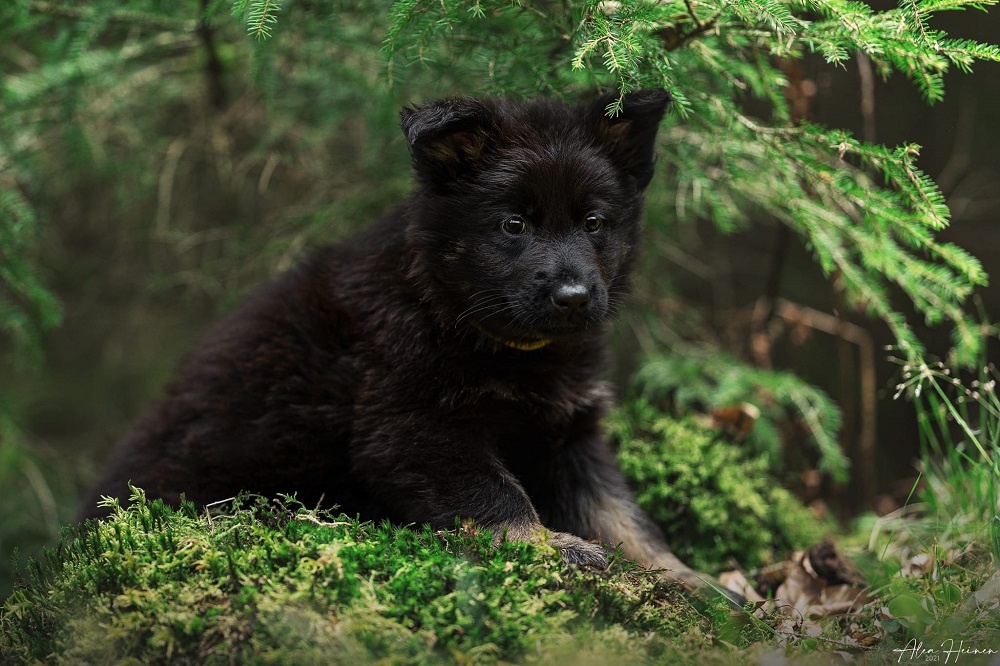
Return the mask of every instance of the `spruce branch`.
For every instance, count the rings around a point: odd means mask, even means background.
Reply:
[[[281,0],[235,0],[232,13],[245,17],[248,35],[260,41],[264,41],[270,38],[274,26],[277,22],[277,16],[281,9]]]

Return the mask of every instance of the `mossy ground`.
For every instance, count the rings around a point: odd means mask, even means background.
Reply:
[[[948,529],[928,517],[894,525],[891,534],[866,527],[875,546],[841,538],[842,547],[867,554],[874,601],[854,615],[799,619],[782,612],[733,615],[722,604],[688,597],[678,588],[614,554],[607,572],[565,567],[553,548],[514,542],[498,545],[468,524],[446,531],[372,524],[304,507],[289,499],[278,501],[247,496],[203,512],[188,504],[175,511],[137,491],[132,505],[81,531],[67,532],[59,545],[29,565],[0,612],[0,663],[106,664],[169,663],[391,664],[486,663],[592,664],[740,664],[844,661],[883,664],[922,661],[901,652],[913,639],[938,650],[944,640],[966,640],[966,648],[1000,650],[1000,586],[989,532]],[[639,429],[624,414],[611,425],[622,438],[621,460],[648,511],[679,533],[672,535],[692,561],[716,570],[733,558],[750,568],[818,536],[822,528],[753,461],[695,428],[646,414]],[[962,655],[962,664],[987,664],[994,655]],[[927,555],[932,565],[916,572],[912,563]],[[961,524],[981,525],[981,515]]]
[[[705,641],[712,621],[684,600],[680,590],[617,559],[608,573],[565,568],[553,549],[520,543],[493,544],[489,536],[464,527],[445,532],[374,525],[282,503],[247,498],[227,507],[225,515],[198,514],[190,504],[175,512],[158,501],[140,501],[64,543],[31,569],[31,581],[17,588],[3,610],[0,652],[5,659],[59,663],[233,663],[366,663],[382,660],[407,663],[481,662],[556,659],[560,654],[626,651],[629,661],[653,663],[680,645],[696,649]]]

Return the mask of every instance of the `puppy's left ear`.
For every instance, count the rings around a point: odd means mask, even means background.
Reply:
[[[621,111],[614,117],[607,116],[607,108],[617,97],[617,93],[609,93],[601,96],[587,109],[594,134],[609,153],[616,166],[623,172],[633,178],[639,190],[645,189],[652,177],[655,163],[654,155],[655,139],[659,125],[672,98],[665,89],[646,89],[626,94],[623,99]]]
[[[486,152],[492,136],[496,131],[493,114],[483,101],[471,98],[450,98],[411,108],[404,108],[401,112],[401,127],[408,142],[414,167],[419,177],[434,185],[443,185],[474,169]]]

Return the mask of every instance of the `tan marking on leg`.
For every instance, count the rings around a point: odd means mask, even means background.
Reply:
[[[636,512],[641,510],[625,500],[615,497],[602,497],[595,511],[599,538],[614,546],[619,545],[626,556],[635,560],[644,567],[651,569],[663,569],[680,574],[691,572],[691,569],[672,553],[666,544],[654,536],[647,536],[637,519]]]

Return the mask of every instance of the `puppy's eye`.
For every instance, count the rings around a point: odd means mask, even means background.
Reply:
[[[595,214],[592,214],[587,216],[583,224],[583,229],[589,233],[594,233],[598,231],[602,228],[604,221],[601,217]]]
[[[521,235],[528,229],[525,221],[519,217],[513,217],[504,221],[501,226],[502,226],[503,231],[511,235]]]

